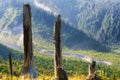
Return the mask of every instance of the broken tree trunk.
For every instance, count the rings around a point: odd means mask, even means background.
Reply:
[[[87,80],[99,80],[99,79],[96,72],[96,61],[92,61],[91,65],[90,63],[88,68],[89,74],[87,78]]]
[[[54,39],[53,44],[54,42],[54,67],[55,77],[58,77],[58,80],[68,80],[66,72],[62,69],[62,58],[61,45],[61,22],[60,15],[58,15],[58,18],[56,22],[55,20],[54,29]]]
[[[61,32],[61,25],[60,16],[59,14],[58,19],[55,23],[54,26],[54,60],[55,72],[55,76],[57,76],[57,68],[62,68],[62,62],[61,49],[61,40],[60,36]]]
[[[12,59],[10,51],[9,54],[9,62],[10,74],[11,80],[12,80],[13,73],[12,66]]]
[[[24,44],[23,42],[24,46],[24,66],[22,74],[22,78],[24,79],[25,78],[29,78],[27,77],[32,78],[37,78],[37,74],[34,63],[33,56],[33,51],[32,36],[32,30],[31,15],[31,9],[29,4],[25,4],[23,7],[23,28],[24,40]]]
[[[89,66],[89,75],[92,74],[96,71],[95,66],[96,68],[96,61],[92,61],[92,62]]]

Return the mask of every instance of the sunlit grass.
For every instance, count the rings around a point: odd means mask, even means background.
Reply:
[[[86,80],[86,76],[84,75],[79,75],[77,76],[70,76],[69,75],[68,80]],[[43,75],[45,76],[39,76],[34,80],[51,80],[55,78],[54,76],[47,76]],[[0,80],[11,80],[11,77],[8,75],[3,75],[1,79],[0,77]],[[13,75],[12,80],[22,80],[22,77],[21,76],[19,77],[14,76]],[[113,79],[109,79],[104,77],[100,77],[100,80],[111,80]],[[23,80],[32,80],[27,78],[25,79]]]
[[[82,75],[78,76],[71,76],[70,75],[69,80],[85,80],[86,78],[86,76]],[[54,76],[38,76],[37,80],[50,80],[54,78]],[[0,77],[0,80],[11,80],[10,76],[8,75],[3,75],[1,79]],[[21,80],[22,79],[21,75],[20,77],[13,76],[12,79],[13,80]],[[29,80],[31,79],[27,79],[25,80]]]
[[[64,49],[64,53],[65,52],[73,54],[80,54],[94,59],[99,60],[107,61],[112,63],[112,66],[116,66],[115,67],[119,65],[120,65],[120,54],[117,53],[120,52],[119,50],[108,52],[99,52],[91,50],[88,51],[84,50],[76,50]]]

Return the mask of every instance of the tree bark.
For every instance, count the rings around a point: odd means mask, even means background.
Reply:
[[[34,63],[33,56],[33,51],[32,36],[32,30],[31,15],[31,9],[29,4],[25,4],[23,7],[23,27],[24,41],[23,39],[24,43],[23,41],[24,47],[24,66],[22,74],[23,78],[27,77],[28,79],[28,75],[30,78],[37,78],[37,74]]]
[[[62,68],[62,62],[61,49],[61,23],[60,16],[59,14],[58,19],[55,23],[54,26],[54,60],[55,72],[55,76],[57,76],[57,68]]]
[[[13,73],[12,64],[12,60],[11,53],[9,53],[9,62],[10,72],[11,80],[12,80]]]
[[[55,21],[54,28],[54,42],[53,40],[54,46],[54,67],[55,77],[58,77],[58,80],[68,80],[67,74],[66,73],[62,68],[62,56],[61,43],[61,17],[59,14],[58,17],[57,21]]]
[[[91,65],[90,63],[88,69],[89,73],[86,80],[99,80],[99,77],[97,76],[96,69],[96,61],[92,61]]]
[[[92,61],[92,62],[89,66],[89,75],[91,74],[95,74],[94,73],[96,70],[96,61]]]

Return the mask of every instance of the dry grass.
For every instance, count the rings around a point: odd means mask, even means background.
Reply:
[[[22,80],[22,77],[15,77],[15,76],[11,79],[10,76],[6,75],[2,75],[4,76],[0,77],[0,80],[18,80]],[[69,80],[86,80],[86,76],[84,75],[81,75],[77,76],[69,76]],[[31,79],[34,80],[51,80],[55,77],[53,76],[38,76],[38,78],[36,79]],[[106,77],[101,77],[101,79],[99,80],[110,80],[112,79],[104,78]],[[30,79],[23,79],[26,80],[32,80]],[[119,80],[120,80],[120,79],[116,79]]]
[[[85,80],[86,77],[83,75],[79,75],[81,76],[73,76],[69,77],[69,80]],[[50,80],[54,78],[53,76],[38,76],[38,78],[34,80]],[[2,79],[1,77],[0,80],[11,80],[9,76],[8,75],[4,75],[3,77],[2,75]],[[11,79],[14,80],[22,80],[22,77],[15,77],[15,76]],[[29,79],[24,79],[27,80],[31,80]]]

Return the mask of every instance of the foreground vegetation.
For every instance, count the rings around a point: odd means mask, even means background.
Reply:
[[[116,66],[118,62],[119,65],[119,56],[118,51],[113,53],[104,53],[92,51],[77,51],[69,50],[64,48],[63,51],[66,52],[74,54],[80,54],[91,57],[91,58],[93,57],[102,60],[104,60],[112,62],[112,64],[111,66],[98,64],[97,65],[96,70],[97,68],[98,75],[102,77],[103,78],[107,78],[113,80],[120,79],[120,71],[119,66]],[[8,80],[10,73],[9,69],[8,54],[11,50],[12,55],[13,67],[13,73],[15,80],[18,79],[21,74],[23,65],[23,53],[12,49],[10,49],[2,45],[0,45],[0,76],[3,80]],[[69,57],[63,57],[63,67],[66,71],[69,77],[69,80],[84,80],[88,74],[88,62],[82,61],[81,60]],[[38,73],[39,79],[44,79],[48,80],[54,77],[54,64],[53,56],[50,56],[43,53],[37,53],[37,51],[36,50],[34,56],[36,68]],[[108,79],[104,79],[102,80],[106,80]]]
[[[84,80],[86,77],[88,73],[88,63],[86,62],[80,61],[82,60],[71,58],[73,59],[66,57],[64,57],[63,60],[63,67],[66,71],[67,72],[70,79],[68,80]],[[53,56],[49,56],[44,54],[36,53],[34,57],[35,58],[35,62],[36,68],[38,72],[39,78],[40,80],[43,79],[48,80],[54,77],[54,66],[53,62],[54,64]],[[97,67],[97,71],[100,77],[104,78],[106,78],[102,80],[107,80],[107,78],[113,80],[119,79],[120,78],[119,74],[120,76],[120,70],[115,67],[112,66],[100,65],[98,63]],[[13,68],[14,80],[18,79],[22,79],[20,77],[23,65],[23,56],[22,56],[23,54],[17,51],[13,51],[16,53],[14,55],[14,53],[12,54],[13,60]],[[4,60],[1,56],[0,59],[0,77],[4,79],[2,80],[8,80],[9,76],[7,75],[11,75],[9,73],[9,65],[8,60]],[[117,79],[114,79],[115,78]]]

